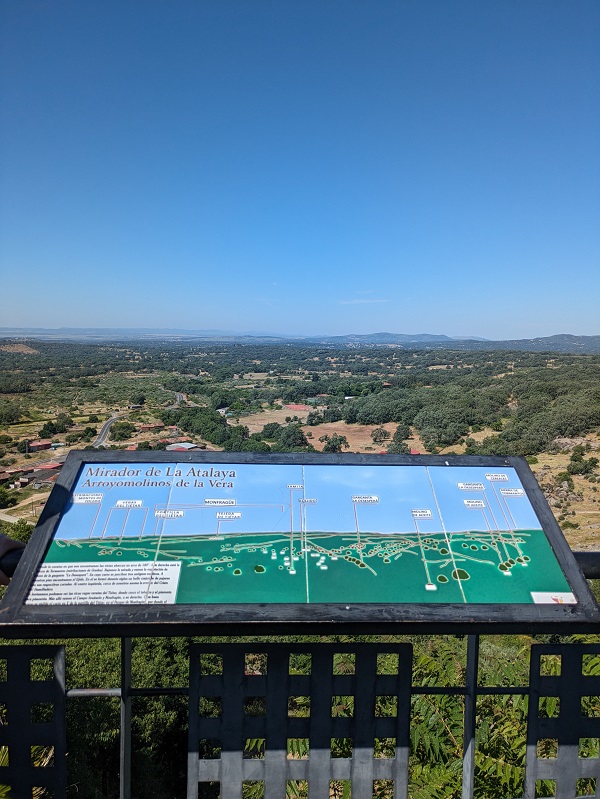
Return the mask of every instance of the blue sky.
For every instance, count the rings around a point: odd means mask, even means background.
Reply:
[[[600,266],[600,4],[595,0],[375,0],[51,0],[3,0],[0,9],[0,326],[178,327],[296,334],[394,332],[517,338],[558,333],[599,334]]]

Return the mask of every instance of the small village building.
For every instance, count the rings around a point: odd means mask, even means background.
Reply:
[[[52,440],[38,440],[29,442],[29,452],[35,452],[50,449],[52,446]]]
[[[32,478],[34,487],[40,487],[44,485],[52,484],[58,476],[62,464],[52,464],[51,468],[47,468],[36,470]]]
[[[189,442],[179,442],[166,446],[166,451],[185,452],[200,448],[196,444]]]
[[[43,470],[45,471],[54,470],[58,471],[62,468],[63,464],[57,461],[58,462],[51,462],[44,465]],[[40,468],[33,468],[33,471],[39,472]],[[24,472],[26,470],[20,470]]]

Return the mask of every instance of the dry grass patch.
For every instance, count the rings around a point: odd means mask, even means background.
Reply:
[[[267,408],[261,413],[257,413],[239,417],[239,425],[247,426],[251,434],[261,432],[265,425],[271,423],[278,423],[284,426],[286,417],[292,417],[296,416],[300,419],[301,423],[305,422],[309,411],[298,411],[283,407],[280,409],[271,409]],[[231,418],[227,421],[234,426],[238,423],[235,419]]]
[[[32,348],[26,345],[22,344],[18,344],[7,344],[0,346],[1,351],[16,353],[29,354],[39,354],[39,351]]]
[[[388,442],[374,443],[371,437],[371,432],[378,427],[382,426],[393,436],[397,425],[393,423],[383,425],[370,425],[348,424],[342,421],[325,423],[314,426],[305,426],[303,429],[308,438],[308,432],[313,434],[309,439],[310,443],[318,450],[322,450],[324,445],[318,439],[326,434],[330,437],[336,434],[345,436],[348,441],[349,449],[344,451],[360,453],[365,452],[379,453],[386,450]]]

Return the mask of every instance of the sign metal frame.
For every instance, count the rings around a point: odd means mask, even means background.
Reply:
[[[520,457],[472,456],[320,454],[316,453],[265,454],[199,451],[183,452],[77,451],[69,454],[0,607],[0,631],[7,637],[48,637],[192,635],[310,634],[453,633],[557,632],[591,632],[600,620],[600,612],[588,585],[525,459]],[[577,599],[577,604],[391,603],[295,603],[132,605],[26,605],[26,599],[85,465],[107,463],[123,465],[152,463],[329,465],[403,466],[472,466],[487,468],[513,468],[518,476],[568,584]]]

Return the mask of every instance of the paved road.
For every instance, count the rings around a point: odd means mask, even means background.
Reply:
[[[195,402],[186,397],[181,393],[176,393],[176,402],[173,408],[178,408],[179,404],[185,401],[188,406],[195,407],[199,407],[199,405]]]
[[[102,426],[99,433],[97,438],[92,444],[92,446],[97,447],[104,445],[110,431],[112,424],[119,419],[127,414],[122,413],[120,414],[113,414]]]
[[[176,398],[175,403],[168,407],[167,409],[177,409],[181,403],[185,401],[184,393],[176,392]]]
[[[17,523],[19,520],[16,518],[3,511],[0,511],[0,521],[11,523]]]

